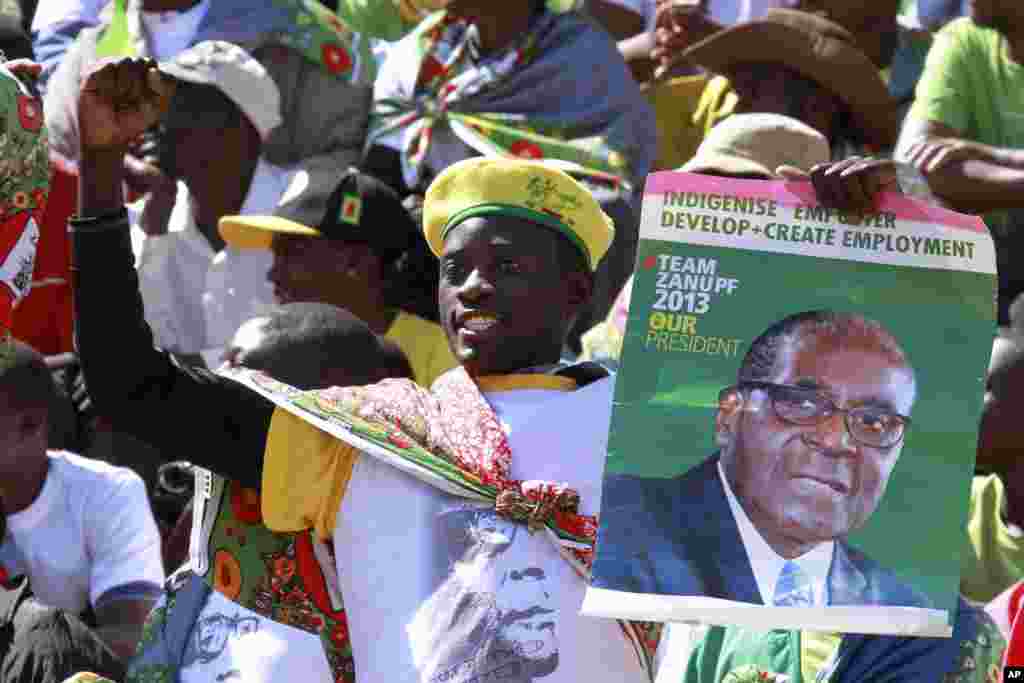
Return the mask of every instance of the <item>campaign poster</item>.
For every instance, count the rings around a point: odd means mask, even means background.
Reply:
[[[884,195],[873,213],[854,217],[819,205],[810,183],[754,181],[669,172],[650,175],[645,191],[638,258],[611,423],[593,578],[582,609],[587,615],[662,622],[690,621],[764,629],[778,628],[949,637],[955,617],[966,515],[986,369],[995,331],[995,248],[980,219],[951,212],[893,193]]]

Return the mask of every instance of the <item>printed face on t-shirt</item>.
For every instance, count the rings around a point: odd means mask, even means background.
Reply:
[[[554,673],[559,663],[558,615],[553,574],[557,567],[548,566],[548,558],[560,563],[560,558],[540,556],[532,552],[531,537],[523,527],[499,516],[490,510],[463,508],[449,511],[439,517],[439,536],[450,561],[433,595],[416,616],[410,630],[416,650],[420,651],[424,660],[419,666],[424,681],[473,681],[477,680],[532,681]]]
[[[496,640],[499,651],[503,647],[510,658],[539,675],[540,671],[550,668],[547,673],[555,670],[558,660],[558,644],[555,619],[557,615],[544,570],[538,567],[528,567],[506,571],[496,598],[501,621]]]

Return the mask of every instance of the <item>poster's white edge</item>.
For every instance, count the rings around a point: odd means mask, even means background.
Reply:
[[[600,617],[664,623],[674,622],[747,627],[757,630],[790,629],[805,629],[818,631],[885,635],[947,638],[953,636],[947,610],[889,606],[838,606],[823,608],[784,608],[756,605],[707,597],[655,595],[588,587],[581,609],[582,616]]]

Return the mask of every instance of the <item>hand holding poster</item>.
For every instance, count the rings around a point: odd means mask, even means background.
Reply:
[[[961,547],[985,372],[994,332],[995,257],[992,243],[980,220],[920,204],[899,195],[883,195],[877,213],[854,218],[818,205],[811,184],[735,180],[682,173],[661,173],[650,176],[645,193],[638,261],[611,426],[593,579],[582,612],[594,616],[833,631],[949,637],[959,583]]]

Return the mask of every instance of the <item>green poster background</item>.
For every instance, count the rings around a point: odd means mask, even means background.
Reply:
[[[993,275],[870,264],[859,262],[641,240],[609,438],[608,473],[676,477],[714,453],[713,420],[719,390],[736,382],[736,373],[751,341],[771,324],[793,313],[818,309],[858,312],[883,324],[900,341],[917,373],[918,397],[913,410],[913,423],[879,508],[864,528],[849,537],[851,543],[930,597],[937,609],[955,611],[962,555],[966,542],[965,523],[986,369],[996,328],[994,317],[994,279]],[[698,317],[697,335],[742,339],[735,357],[644,348],[654,301],[658,267],[644,268],[646,258],[662,254],[716,259],[718,275],[741,280],[735,294],[714,296],[708,312]]]

